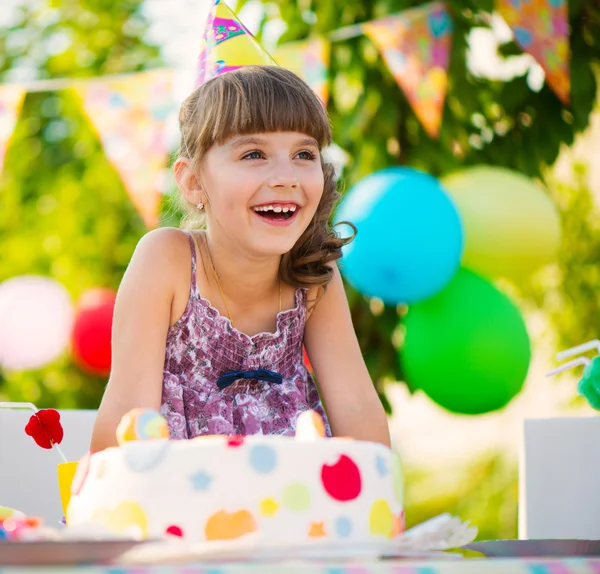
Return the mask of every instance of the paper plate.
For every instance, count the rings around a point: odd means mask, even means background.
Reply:
[[[590,556],[600,556],[600,540],[579,540],[550,539],[546,540],[496,540],[475,542],[462,546],[461,548],[478,552],[490,557],[557,557]]]
[[[105,563],[113,561],[135,546],[144,542],[127,539],[95,541],[86,540],[40,541],[0,541],[0,566],[20,566],[63,565]]]
[[[410,550],[399,549],[390,544],[357,544],[322,542],[292,545],[286,544],[277,544],[262,541],[251,535],[232,541],[216,541],[200,543],[188,543],[182,539],[163,540],[132,549],[123,555],[118,561],[118,565],[133,566],[184,563],[285,562],[291,560],[316,561],[339,560],[343,561],[370,560],[375,561],[383,558],[406,559],[461,559],[461,555],[442,552]]]

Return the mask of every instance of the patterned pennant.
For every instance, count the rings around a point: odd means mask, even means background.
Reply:
[[[314,91],[326,107],[328,99],[328,72],[330,57],[330,42],[319,36],[314,38],[285,44],[277,48],[274,54],[275,61],[282,67],[289,69],[303,79]]]
[[[214,0],[205,28],[197,68],[196,87],[215,77],[243,66],[254,65],[276,65],[272,58],[260,45],[249,31],[239,20],[232,10],[221,0]]]
[[[172,91],[172,72],[163,70],[132,74],[122,79],[90,81],[77,85],[75,89],[92,124],[96,130],[107,156],[119,173],[130,197],[148,227],[156,227],[159,222],[159,206],[163,185],[162,180],[168,157],[168,143],[166,120],[173,108]]]
[[[24,88],[17,85],[0,86],[0,172],[2,171],[5,155],[19,115],[26,92]]]
[[[364,24],[363,29],[365,33],[377,47],[395,79],[404,92],[416,115],[428,133],[433,138],[437,138],[439,134],[448,82],[447,72],[449,63],[453,25],[444,3],[436,2],[425,6],[405,11],[399,14]]]
[[[554,91],[563,104],[567,105],[570,100],[570,71],[569,66],[570,56],[567,0],[496,0],[496,10],[504,19],[514,33],[516,43],[536,60],[544,70],[549,87]]]

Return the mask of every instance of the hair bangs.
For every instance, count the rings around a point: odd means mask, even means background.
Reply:
[[[199,131],[200,147],[204,152],[215,143],[222,144],[232,137],[256,133],[281,132],[285,131],[302,133],[313,137],[321,149],[331,143],[331,132],[327,115],[319,100],[309,87],[290,71],[277,67],[249,66],[227,73],[212,80],[206,85],[207,91],[205,100],[206,106],[202,113],[204,124]]]

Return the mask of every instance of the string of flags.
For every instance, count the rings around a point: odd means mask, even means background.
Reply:
[[[317,36],[279,46],[271,55],[266,52],[223,0],[214,0],[203,35],[194,84],[199,85],[213,77],[249,64],[278,65],[292,70],[307,82],[326,106],[328,101],[329,69],[331,43],[364,34],[374,44],[426,132],[434,139],[439,136],[448,84],[448,70],[452,45],[453,23],[451,12],[445,2],[437,1],[379,19],[337,30],[326,36]],[[119,173],[126,189],[148,227],[157,227],[164,168],[168,157],[167,119],[175,104],[172,98],[173,71],[169,70],[152,70],[123,76],[77,80],[41,81],[42,89],[66,88],[73,90],[97,133],[107,156]],[[537,61],[545,71],[548,84],[563,104],[568,105],[570,90],[570,57],[567,0],[495,0],[495,9],[513,30],[517,44]],[[0,170],[27,91],[32,90],[31,85],[0,84]]]

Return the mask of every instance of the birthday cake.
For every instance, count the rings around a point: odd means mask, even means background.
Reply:
[[[404,531],[403,490],[400,461],[392,450],[380,444],[341,438],[320,438],[318,430],[306,433],[307,421],[316,414],[308,412],[301,415],[297,437],[263,436],[234,437],[211,436],[179,441],[157,438],[139,440],[131,420],[120,425],[120,446],[86,456],[80,463],[73,484],[67,519],[68,525],[101,524],[116,533],[131,535],[144,539],[173,534],[194,542],[233,540],[252,534],[271,544],[310,544],[322,541],[361,545],[387,541]],[[154,436],[164,436],[162,422],[156,417]]]

